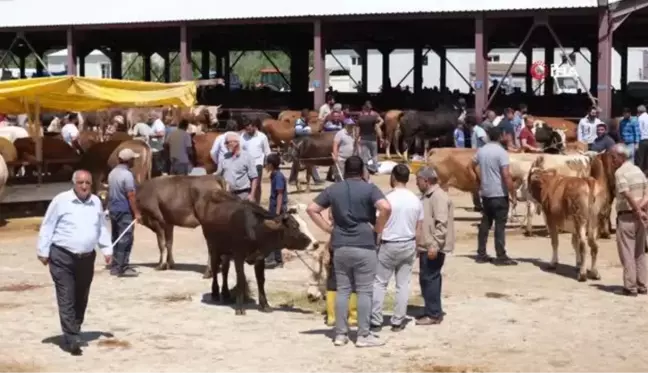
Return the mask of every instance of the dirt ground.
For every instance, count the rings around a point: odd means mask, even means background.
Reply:
[[[476,264],[470,257],[475,251],[478,213],[472,212],[469,195],[453,191],[458,241],[455,254],[447,259],[444,271],[444,306],[447,316],[439,326],[418,327],[411,323],[402,333],[391,333],[387,327],[381,334],[389,340],[382,348],[358,349],[351,344],[338,349],[331,344],[329,329],[323,324],[322,303],[310,304],[304,298],[309,271],[299,260],[291,260],[284,269],[267,270],[269,302],[277,309],[271,314],[260,313],[251,305],[246,316],[235,316],[232,307],[203,303],[203,296],[210,291],[210,282],[201,276],[206,258],[205,243],[199,231],[175,228],[176,270],[159,272],[151,268],[159,257],[154,235],[147,228],[137,227],[132,262],[140,266],[141,276],[133,279],[119,279],[108,276],[99,254],[83,336],[89,343],[82,357],[72,357],[57,346],[60,329],[52,284],[48,271],[35,258],[38,220],[17,220],[0,229],[0,322],[3,328],[0,343],[0,371],[378,371],[648,371],[648,323],[645,319],[648,297],[628,298],[616,294],[621,285],[621,270],[614,240],[601,240],[600,269],[602,281],[579,283],[575,281],[574,256],[568,235],[561,236],[561,267],[556,274],[543,270],[552,253],[548,237],[524,237],[515,226],[507,230],[507,246],[510,256],[521,261],[517,267],[498,267],[488,264]],[[416,268],[411,289],[411,313],[414,317],[421,303]],[[316,195],[290,193],[290,200],[307,203]],[[385,191],[388,187],[388,176],[373,178]],[[253,271],[247,266],[246,271],[254,293]],[[320,240],[326,239],[313,225],[312,230]],[[266,197],[269,187],[267,178],[263,184]],[[493,254],[491,237],[489,251]]]

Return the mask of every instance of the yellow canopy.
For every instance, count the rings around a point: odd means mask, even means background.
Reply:
[[[183,106],[187,107],[192,106],[196,103],[196,82],[164,83],[157,83],[110,79],[100,79],[69,76],[0,81],[0,113],[11,114],[25,113],[33,110],[36,105],[42,111],[86,111],[120,107]]]

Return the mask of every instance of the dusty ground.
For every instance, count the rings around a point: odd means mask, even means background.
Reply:
[[[245,317],[235,316],[231,307],[202,303],[202,297],[210,288],[209,281],[201,278],[206,248],[199,231],[176,229],[176,271],[157,272],[151,268],[158,257],[154,235],[145,228],[138,227],[132,262],[139,264],[142,275],[135,279],[118,279],[108,276],[98,257],[84,335],[89,342],[83,357],[73,357],[61,351],[55,343],[60,332],[53,289],[48,271],[34,258],[38,221],[13,221],[0,230],[0,321],[2,325],[0,344],[0,371],[325,371],[648,371],[647,341],[648,323],[645,319],[648,297],[628,298],[614,294],[621,282],[621,269],[613,240],[601,240],[600,282],[577,283],[574,278],[574,256],[567,236],[561,236],[561,261],[566,264],[558,274],[542,271],[550,255],[549,239],[545,237],[524,238],[514,227],[508,230],[508,249],[511,256],[520,260],[520,266],[503,268],[474,263],[469,257],[475,250],[477,214],[464,208],[470,207],[469,195],[452,192],[456,207],[458,241],[455,255],[446,260],[444,286],[446,319],[440,326],[420,327],[410,324],[404,332],[395,334],[386,329],[382,334],[390,339],[384,348],[358,349],[351,345],[334,349],[323,321],[321,304],[308,304],[304,299],[307,270],[299,260],[293,260],[283,269],[268,271],[267,287],[271,304],[278,308],[271,314],[262,314],[252,308]],[[414,276],[411,293],[412,315],[420,303],[418,282]],[[290,199],[309,202],[314,194],[290,194]],[[387,177],[376,178],[377,183],[387,190]],[[248,277],[253,279],[253,271],[247,266]],[[267,179],[264,184],[264,194],[268,193]],[[325,238],[313,227],[320,239]]]

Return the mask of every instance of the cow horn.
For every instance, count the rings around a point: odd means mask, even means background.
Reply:
[[[269,220],[264,220],[264,225],[271,230],[278,230],[282,228],[282,223],[273,219],[267,219]]]

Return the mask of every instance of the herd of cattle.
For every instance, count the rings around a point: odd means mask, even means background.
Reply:
[[[160,253],[158,269],[173,269],[173,226],[192,228],[201,226],[208,246],[209,256],[205,278],[213,277],[212,294],[216,299],[231,300],[226,280],[230,259],[234,260],[239,290],[245,286],[244,263],[254,264],[259,292],[259,303],[264,311],[269,309],[265,295],[263,265],[258,260],[279,246],[295,250],[309,250],[320,246],[295,210],[274,219],[263,209],[253,204],[239,201],[227,192],[223,180],[213,176],[158,176],[152,168],[152,151],[145,141],[133,138],[127,133],[137,122],[149,120],[153,117],[164,118],[166,123],[177,123],[180,118],[186,118],[197,130],[193,131],[194,167],[204,167],[207,173],[212,173],[217,169],[209,153],[213,143],[220,133],[207,130],[218,123],[219,107],[201,106],[191,109],[162,108],[150,109],[109,110],[92,113],[81,113],[80,135],[71,147],[58,134],[42,133],[42,155],[49,173],[68,172],[81,168],[92,172],[96,188],[102,188],[109,170],[117,164],[117,154],[121,149],[129,148],[140,154],[133,171],[139,186],[137,196],[144,224],[156,234]],[[578,248],[579,281],[586,278],[586,241],[591,248],[592,261],[589,276],[597,279],[596,262],[596,236],[609,237],[611,205],[614,194],[613,170],[608,154],[582,154],[582,144],[576,143],[576,124],[560,118],[536,118],[534,126],[537,138],[551,154],[533,154],[511,153],[511,173],[519,188],[518,200],[527,202],[526,232],[531,232],[532,205],[536,204],[536,212],[544,211],[553,249],[552,265],[557,264],[558,230],[564,230],[573,233],[572,243]],[[457,110],[440,108],[432,112],[390,110],[385,115],[385,147],[390,158],[390,145],[404,157],[414,144],[424,140],[427,163],[436,169],[442,186],[472,192],[478,190],[479,180],[471,162],[475,149],[452,149],[452,132],[458,124]],[[282,151],[292,151],[294,163],[304,166],[309,181],[311,165],[333,165],[330,157],[334,133],[321,132],[324,125],[313,110],[307,121],[314,134],[295,142],[295,120],[302,116],[300,111],[283,111],[276,120],[267,113],[261,111],[242,114],[249,120],[260,121],[273,146]],[[37,170],[36,142],[22,126],[0,126],[0,167],[0,189],[9,177],[14,177],[20,172],[31,174]],[[313,298],[321,297],[321,292],[312,286],[319,283],[326,251],[321,246],[316,255],[320,260],[320,270],[313,273],[308,294]],[[48,114],[41,119],[51,132],[59,128],[62,114]],[[124,126],[109,135],[105,128],[118,115],[125,119]],[[223,290],[219,291],[218,282],[212,269],[221,268],[223,275]],[[243,313],[241,292],[237,297],[237,313]],[[438,148],[427,151],[429,142]]]

